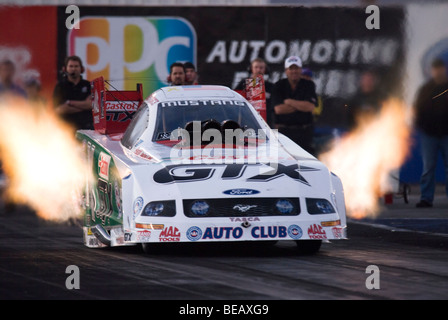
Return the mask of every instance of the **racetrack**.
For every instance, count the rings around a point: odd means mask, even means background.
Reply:
[[[189,300],[204,299],[260,299],[264,300],[309,299],[446,299],[448,295],[448,236],[397,231],[385,228],[375,228],[368,224],[349,222],[349,240],[334,241],[323,244],[320,252],[313,256],[297,256],[294,242],[285,242],[272,246],[228,246],[194,243],[167,247],[165,252],[145,255],[139,247],[130,247],[99,249],[87,249],[82,243],[81,229],[75,225],[60,225],[43,221],[27,210],[21,209],[7,214],[0,213],[0,299],[185,299]],[[376,265],[380,272],[380,289],[366,289],[366,268],[370,265]],[[70,289],[66,288],[66,279],[71,275],[65,271],[69,265],[76,265],[79,269],[80,289]]]

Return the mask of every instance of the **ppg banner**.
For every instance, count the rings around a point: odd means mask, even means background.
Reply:
[[[138,16],[118,17],[100,17],[90,16],[81,18],[79,29],[71,29],[68,34],[67,41],[67,55],[78,55],[84,62],[86,79],[92,79],[102,76],[109,81],[119,90],[127,90],[134,89],[136,82],[142,83],[147,95],[166,84],[170,64],[177,61],[196,63],[196,36],[195,29],[186,19],[179,17],[142,17]]]

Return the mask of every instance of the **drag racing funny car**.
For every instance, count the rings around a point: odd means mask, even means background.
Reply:
[[[168,242],[192,242],[295,241],[300,252],[313,253],[318,251],[323,240],[346,239],[346,219],[342,182],[320,162],[282,134],[270,129],[262,117],[249,102],[238,93],[222,86],[173,86],[157,90],[144,102],[141,98],[141,88],[137,87],[137,91],[107,91],[100,78],[92,87],[95,130],[79,130],[76,137],[82,142],[88,163],[92,166],[93,179],[87,179],[83,207],[85,213],[83,229],[84,245],[92,248],[142,244],[145,251]]]

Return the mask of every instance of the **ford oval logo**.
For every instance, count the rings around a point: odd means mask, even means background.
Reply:
[[[246,195],[244,196],[250,195],[254,195],[260,193],[260,191],[252,189],[238,188],[240,189],[234,189],[223,191],[224,194],[231,195],[238,195],[236,196],[242,195]]]

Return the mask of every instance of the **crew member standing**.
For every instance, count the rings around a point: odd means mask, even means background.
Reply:
[[[189,62],[185,62],[187,63],[184,63],[185,73],[185,84],[188,85],[198,85],[199,83],[198,78],[199,80],[199,76],[197,71],[193,63]]]
[[[292,56],[287,58],[284,65],[285,69],[286,79],[282,79],[275,83],[272,95],[272,103],[274,107],[276,125],[280,133],[283,133],[309,153],[314,154],[313,141],[314,130],[313,119],[313,112],[317,104],[317,97],[314,82],[301,77],[302,66],[302,62],[300,58],[296,56]]]
[[[438,156],[440,152],[444,162],[446,177],[446,191],[448,196],[448,97],[447,93],[448,89],[448,83],[447,68],[442,60],[437,59],[432,63],[431,70],[431,79],[426,82],[418,91],[415,104],[415,124],[420,133],[422,158],[423,162],[423,170],[420,183],[421,193],[420,201],[416,206],[420,208],[425,208],[432,207],[434,198],[435,188],[435,174]]]
[[[89,81],[83,79],[81,75],[84,71],[81,59],[77,56],[70,56],[66,58],[64,68],[64,78],[55,86],[53,94],[53,101],[56,112],[61,116],[61,118],[70,124],[76,129],[93,129],[93,119],[91,103],[91,85]]]
[[[171,64],[170,69],[170,73],[168,77],[168,81],[171,85],[172,86],[182,86],[186,84],[186,70],[184,64],[179,62],[176,62]]]
[[[274,125],[274,118],[273,114],[271,97],[272,97],[273,84],[265,79],[265,84],[266,106],[266,121],[272,129]],[[265,61],[261,58],[257,58],[252,60],[250,66],[251,78],[255,78],[259,75],[266,76],[268,67]],[[242,79],[234,89],[234,90],[245,91],[246,79]]]

